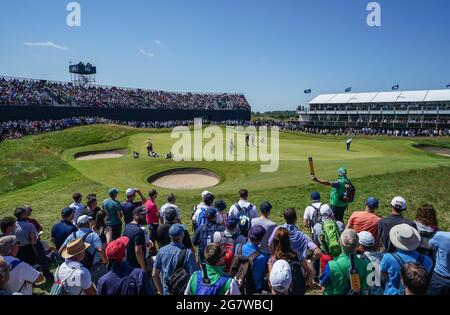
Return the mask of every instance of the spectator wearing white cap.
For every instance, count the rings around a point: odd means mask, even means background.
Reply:
[[[121,209],[124,219],[125,225],[130,223],[133,219],[133,210],[141,206],[146,203],[147,200],[142,193],[139,188],[128,188],[126,191],[126,196],[127,200],[121,204]],[[141,201],[134,201],[136,197],[136,194],[140,195]]]
[[[430,257],[419,254],[416,250],[420,246],[421,238],[419,232],[414,228],[407,224],[400,224],[391,228],[389,235],[391,244],[396,248],[396,252],[384,254],[380,267],[381,272],[387,273],[388,279],[384,293],[386,295],[404,295],[404,287],[401,285],[400,276],[401,267],[406,263],[413,262],[417,262],[423,266],[427,272],[431,272],[433,267],[433,263]]]
[[[0,254],[9,265],[9,279],[6,288],[12,292],[18,292],[24,295],[32,295],[32,285],[43,281],[44,277],[41,273],[25,262],[23,262],[16,257],[19,249],[19,243],[16,237],[12,235],[0,238]]]
[[[215,209],[213,205],[214,200],[215,198],[213,194],[209,191],[203,191],[201,194],[202,202],[195,207],[194,209],[194,213],[192,217],[192,224],[195,232],[196,228],[201,225],[206,224],[206,211],[209,209]],[[223,225],[222,217],[216,210],[216,218],[215,222],[220,225]]]
[[[272,295],[288,295],[292,283],[292,279],[291,268],[288,262],[284,260],[277,260],[273,265],[272,269],[270,273],[269,279],[271,287],[271,291]]]
[[[395,246],[391,244],[389,232],[393,227],[400,224],[407,224],[416,229],[418,228],[414,222],[403,217],[403,213],[407,210],[407,205],[406,200],[402,197],[394,197],[391,202],[392,211],[390,215],[382,219],[378,223],[378,236],[381,242],[382,247],[383,245],[382,251],[385,252],[391,253],[396,251]]]
[[[383,257],[383,253],[375,251],[375,239],[371,233],[367,231],[362,231],[358,233],[359,240],[358,257],[362,259],[367,261],[368,265],[368,269],[370,273],[367,280],[368,290],[369,295],[383,295],[386,282],[386,276],[381,274],[380,268],[380,264]]]
[[[71,241],[82,238],[84,242],[89,244],[91,246],[86,251],[86,258],[83,262],[86,268],[89,269],[92,276],[92,281],[95,283],[107,272],[105,264],[108,262],[102,242],[98,234],[91,229],[95,223],[93,218],[86,215],[81,215],[77,220],[77,224],[78,230],[69,235],[59,251],[60,256]]]

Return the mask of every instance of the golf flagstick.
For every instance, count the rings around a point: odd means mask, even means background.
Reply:
[[[314,166],[313,158],[311,157],[309,157],[308,160],[309,161],[310,173],[311,175],[315,175]]]

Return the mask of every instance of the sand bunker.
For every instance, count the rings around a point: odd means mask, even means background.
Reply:
[[[148,182],[153,185],[159,187],[173,189],[192,189],[205,188],[217,185],[220,181],[220,177],[211,171],[206,169],[185,168],[183,169],[175,169],[166,171],[153,175],[148,178]]]
[[[443,156],[450,157],[450,149],[448,148],[439,147],[431,146],[420,146],[420,150],[421,149],[425,151],[437,154]]]
[[[78,153],[74,156],[76,160],[92,160],[107,159],[118,158],[123,156],[128,153],[126,149],[120,149],[118,150],[98,151],[84,152]]]

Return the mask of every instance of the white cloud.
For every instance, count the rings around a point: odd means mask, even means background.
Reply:
[[[157,40],[154,40],[153,43],[157,45],[161,45],[161,41]]]
[[[29,47],[47,47],[62,50],[69,50],[69,48],[63,45],[59,45],[52,42],[52,41],[49,41],[45,42],[26,42],[22,44]]]
[[[146,52],[145,50],[141,48],[140,50],[139,48],[140,53],[148,57],[153,57],[154,55],[154,54],[150,52]]]

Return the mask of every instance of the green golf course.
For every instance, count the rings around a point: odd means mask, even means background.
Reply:
[[[323,199],[328,200],[329,188],[312,182],[309,173],[308,155],[314,157],[316,175],[323,179],[335,179],[337,167],[344,166],[348,169],[348,176],[357,188],[356,201],[349,206],[346,217],[353,211],[362,209],[366,198],[372,194],[380,199],[380,215],[386,215],[389,211],[389,203],[392,197],[400,195],[406,198],[410,210],[406,212],[407,217],[414,218],[416,208],[422,203],[432,203],[439,213],[440,228],[450,229],[450,158],[427,152],[415,147],[419,145],[450,147],[450,140],[446,138],[439,139],[372,137],[355,137],[350,151],[345,151],[345,137],[307,135],[280,131],[279,143],[280,158],[278,171],[271,173],[260,172],[261,161],[181,161],[167,160],[162,156],[170,151],[177,139],[171,138],[170,130],[137,129],[113,125],[94,125],[0,142],[0,217],[12,215],[14,207],[29,203],[34,209],[33,215],[43,225],[46,232],[42,237],[48,240],[50,228],[59,218],[60,210],[72,202],[71,197],[74,192],[80,192],[85,196],[89,193],[97,193],[100,199],[106,198],[108,188],[115,187],[121,189],[120,200],[125,198],[124,191],[129,187],[138,187],[145,192],[154,187],[160,192],[157,201],[162,206],[168,193],[173,191],[177,196],[177,202],[182,210],[182,221],[189,225],[193,206],[199,202],[202,189],[178,190],[155,187],[149,184],[147,179],[158,172],[180,168],[206,168],[221,177],[218,185],[209,188],[217,198],[224,199],[230,207],[237,199],[237,193],[240,188],[246,187],[250,193],[249,200],[257,205],[267,199],[274,205],[273,220],[282,223],[282,211],[289,206],[299,210],[299,217],[303,214],[303,210],[309,203],[310,192],[314,190],[321,192]],[[86,160],[76,160],[74,156],[80,153],[113,150],[120,150],[126,153],[121,157],[110,159]],[[152,159],[146,155],[145,141],[150,135],[155,150],[161,157]],[[133,150],[140,153],[140,159],[132,159]],[[224,156],[229,153],[228,144],[224,143]]]

